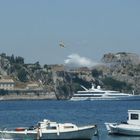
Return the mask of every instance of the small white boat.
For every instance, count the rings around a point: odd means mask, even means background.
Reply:
[[[126,123],[105,123],[107,130],[109,134],[118,134],[122,135],[135,136],[140,136],[140,110],[128,110],[128,119]]]
[[[65,124],[53,122],[49,121],[51,120],[46,120],[46,119],[37,124],[37,126],[29,128],[17,128],[13,130],[2,130],[0,131],[0,135],[2,139],[16,139],[20,140],[27,139],[47,139],[51,140],[62,139],[92,139],[95,134],[97,133],[97,129],[96,125],[86,126],[79,127],[74,124],[70,123],[63,123]]]

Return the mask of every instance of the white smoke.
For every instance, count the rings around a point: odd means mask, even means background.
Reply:
[[[92,67],[98,64],[98,63],[92,61],[88,58],[84,57],[82,57],[78,54],[72,54],[68,56],[68,59],[64,60],[64,63],[69,66],[76,67]]]

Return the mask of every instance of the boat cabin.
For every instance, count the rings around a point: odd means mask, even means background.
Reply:
[[[64,123],[64,124],[53,122],[45,119],[41,122],[38,123],[40,124],[38,124],[41,129],[44,130],[58,130],[59,128],[59,131],[69,130],[70,129],[74,130],[78,130],[77,126],[75,124],[69,123]]]
[[[128,118],[127,123],[129,124],[140,125],[140,110],[128,110]]]

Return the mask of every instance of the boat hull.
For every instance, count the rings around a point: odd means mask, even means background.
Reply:
[[[117,134],[121,135],[136,136],[140,136],[140,126],[136,125],[127,124],[123,124],[109,123],[105,123],[107,129],[109,134]]]
[[[87,96],[83,97],[82,96],[80,97],[81,96],[77,97],[73,97],[69,100],[74,101],[79,101],[92,100],[90,101],[95,100],[122,100],[126,101],[124,100],[128,101],[132,101],[135,100],[133,101],[140,100],[140,96],[139,95],[125,96],[105,96],[97,97],[93,95],[91,96],[89,96],[85,97]]]
[[[51,140],[58,139],[92,139],[92,138],[96,132],[96,128],[94,127],[91,127],[87,128],[79,128],[78,130],[72,131],[58,132],[60,133],[56,132],[45,132],[29,131],[18,132],[12,131],[0,131],[1,137],[1,138],[10,139],[26,139],[24,138],[29,139],[47,139]]]

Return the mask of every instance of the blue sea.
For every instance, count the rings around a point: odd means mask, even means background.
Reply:
[[[23,100],[21,101],[0,101],[0,129],[24,126],[31,126],[37,124],[37,122],[42,120],[45,119],[49,119],[53,121],[62,122],[60,123],[69,122],[74,123],[80,126],[85,125],[93,124],[97,124],[99,133],[99,136],[97,136],[92,139],[99,140],[140,140],[140,137],[120,136],[118,136],[108,135],[104,124],[106,122],[117,122],[126,121],[127,117],[127,113],[128,109],[140,109],[140,101],[102,101],[104,100],[97,101],[99,100],[91,101],[67,101],[45,100]]]

